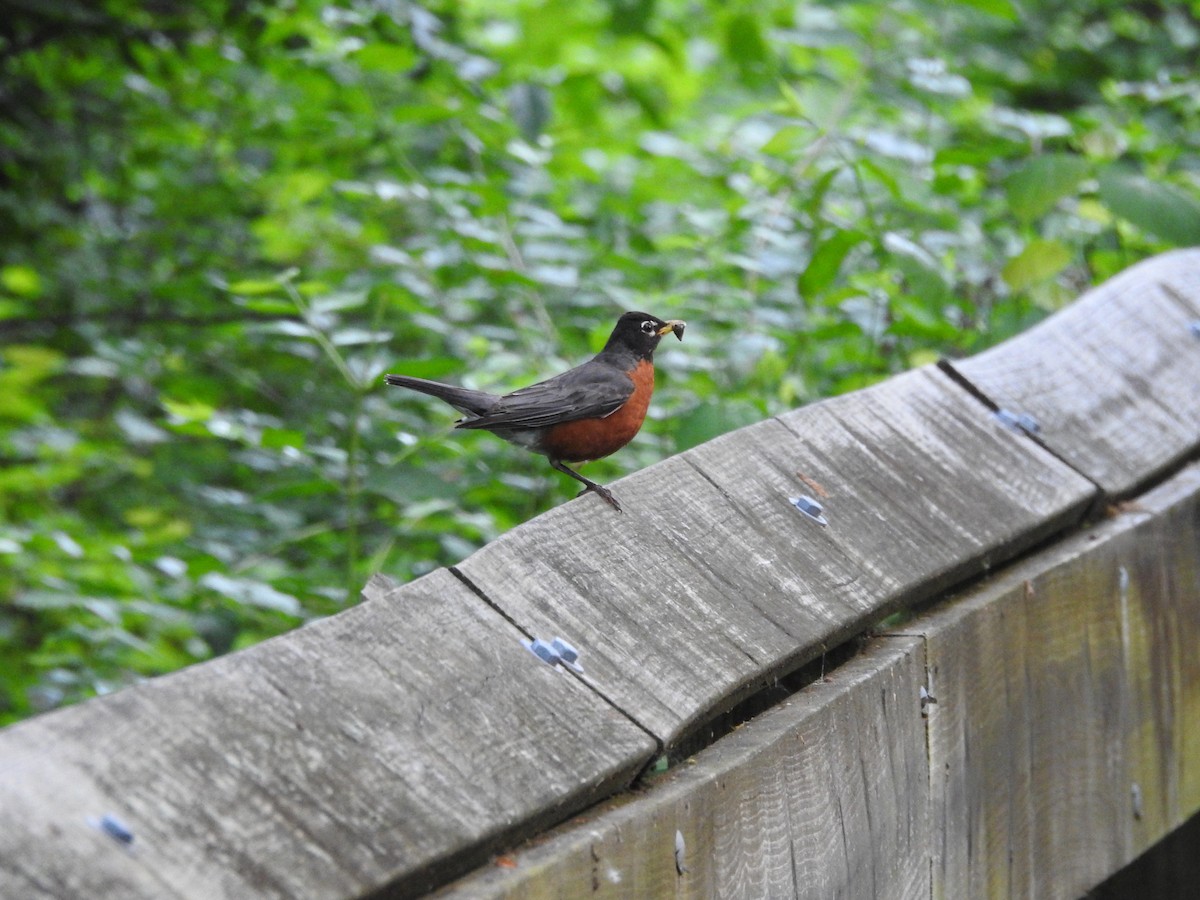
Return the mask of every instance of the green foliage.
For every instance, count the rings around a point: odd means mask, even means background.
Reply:
[[[1137,227],[1166,241],[1183,246],[1200,244],[1200,203],[1190,193],[1170,184],[1155,182],[1141,176],[1110,167],[1099,176],[1099,194],[1106,206],[1115,214],[1126,219]]]
[[[373,569],[405,579],[451,561],[574,492],[542,462],[483,434],[449,434],[453,414],[438,403],[381,387],[385,370],[503,389],[557,372],[599,348],[618,311],[632,307],[690,320],[687,343],[663,349],[653,417],[631,448],[589,470],[602,481],[793,405],[1000,340],[1144,255],[1200,240],[1200,115],[1193,61],[1200,38],[1194,7],[1103,2],[1013,4],[1005,0],[728,4],[671,0],[472,0],[469,4],[298,0],[288,4],[60,0],[11,6],[0,22],[0,228],[0,601],[0,722],[247,645],[346,605]]]
[[[1014,171],[1005,182],[1006,198],[1013,213],[1023,222],[1035,222],[1051,211],[1062,200],[1075,194],[1081,181],[1087,176],[1090,166],[1085,158],[1065,153],[1046,153],[1034,157]]]

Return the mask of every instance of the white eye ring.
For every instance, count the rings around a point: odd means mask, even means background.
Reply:
[[[657,332],[657,324],[649,320],[644,320],[641,325],[641,330],[648,335]]]

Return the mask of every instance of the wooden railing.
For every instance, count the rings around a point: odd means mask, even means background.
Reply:
[[[456,566],[400,587],[375,578],[362,605],[256,647],[0,731],[0,894],[6,897],[337,898],[416,895],[439,888],[455,897],[1079,896],[1200,810],[1200,470],[1189,463],[1200,449],[1200,251],[1178,251],[1135,266],[1029,332],[975,358],[915,372],[736,431],[619,481],[622,516],[585,496],[515,529]],[[728,710],[781,694],[776,682],[853,639],[864,643],[856,655],[632,793],[625,790],[657,760],[693,751]],[[540,661],[524,644],[560,636],[578,649],[581,673]]]

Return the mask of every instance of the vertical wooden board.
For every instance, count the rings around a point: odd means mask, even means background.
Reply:
[[[1078,556],[1069,563],[990,587],[980,603],[970,603],[929,623],[926,633],[932,678],[939,701],[930,715],[930,765],[935,828],[934,880],[936,897],[1077,897],[1112,871],[1128,856],[1128,782],[1120,714],[1124,664],[1120,652],[1119,624],[1111,604],[1090,602],[1097,597],[1112,598],[1111,567],[1091,556]]]
[[[1117,868],[1129,857],[1129,780],[1124,756],[1120,714],[1124,668],[1114,599],[1117,591],[1114,566],[1101,554],[1090,553],[1031,580],[1032,588],[1021,592],[1029,641],[1025,648],[1026,693],[1031,780],[1029,814],[1033,839],[1034,894],[1073,900]]]
[[[1029,440],[995,424],[984,407],[932,367],[726,435],[620,482],[617,490],[626,511],[619,515],[591,496],[551,511],[481,549],[457,568],[490,601],[534,635],[561,634],[585,651],[589,679],[605,696],[669,745],[752,689],[808,660],[903,602],[932,595],[956,579],[985,568],[1076,519],[1095,494],[1093,486]],[[790,499],[805,494],[823,497],[828,528],[806,517]]]
[[[1200,607],[1200,469],[1193,467],[1139,501],[1139,510],[1102,524],[1029,560],[905,629],[925,636],[933,689],[939,700],[930,716],[930,764],[934,833],[934,896],[939,897],[1079,896],[1200,808],[1200,798],[1185,799],[1185,768],[1200,755]]]
[[[1160,589],[1164,560],[1158,559],[1157,547],[1149,554],[1135,542],[1124,541],[1116,550],[1115,560],[1118,612],[1128,681],[1125,685],[1127,748],[1130,759],[1129,810],[1136,846],[1145,847],[1171,828],[1179,806],[1178,788],[1179,762],[1174,738],[1183,723],[1177,722],[1173,670],[1179,659],[1172,651],[1174,617]]]
[[[866,651],[832,673],[828,682],[814,684],[720,740],[649,787],[511,854],[511,867],[486,867],[437,894],[443,900],[567,900],[571,898],[678,898],[851,897],[928,898],[929,892],[928,842],[930,838],[924,725],[918,698],[925,671],[920,641],[908,638],[876,640]]]
[[[983,602],[960,602],[931,621],[911,626],[926,636],[931,689],[938,702],[930,706],[929,746],[933,829],[933,897],[949,900],[959,897],[1015,897],[1031,895],[1032,836],[1026,820],[1031,779],[1030,756],[1021,738],[1028,732],[1027,706],[1020,701],[1025,687],[1023,656],[1026,640],[1024,616],[987,596]]]
[[[1137,786],[1139,814],[1134,821],[1135,847],[1144,848],[1200,810],[1200,467],[1193,466],[1139,500],[1133,516],[1137,527],[1116,537],[1114,550],[1127,681],[1127,723],[1131,767]]]
[[[1171,636],[1170,645],[1177,661],[1173,669],[1178,674],[1174,686],[1177,692],[1176,719],[1180,726],[1175,736],[1179,769],[1179,807],[1176,817],[1176,824],[1200,811],[1200,502],[1179,510],[1175,521],[1165,528],[1162,539],[1179,554],[1168,568],[1163,583],[1164,590],[1171,599],[1169,628]],[[1194,471],[1200,482],[1200,468]]]
[[[1192,328],[1200,312],[1200,249],[1174,251],[1131,267],[1029,331],[975,357],[952,363],[954,369],[994,403],[1012,412],[1032,414],[1040,425],[1039,440],[1114,496],[1129,494],[1196,450],[1200,442],[1200,339]]]
[[[518,840],[625,785],[654,752],[654,741],[565,672],[547,667],[519,644],[522,635],[444,569],[369,603],[231,656],[0,731],[0,877],[72,885],[66,896],[344,898],[387,887],[395,897],[427,890],[479,862],[497,845]],[[116,813],[136,835],[128,854],[86,823],[107,812]]]
[[[928,821],[928,774],[925,747],[925,724],[921,715],[920,690],[926,679],[923,647],[904,638],[885,638],[880,641],[899,640],[909,666],[903,677],[872,685],[874,692],[861,688],[848,693],[844,701],[827,706],[832,715],[830,745],[822,752],[842,770],[835,773],[835,784],[843,785],[838,801],[842,822],[842,833],[847,849],[847,896],[878,897],[928,897],[929,891],[928,849],[931,838]],[[854,806],[845,802],[861,792],[863,803]],[[830,895],[807,889],[808,896],[821,897]],[[801,815],[804,808],[797,803],[792,815]],[[837,669],[833,677],[841,678],[843,669]]]

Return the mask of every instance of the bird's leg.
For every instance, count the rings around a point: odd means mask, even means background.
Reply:
[[[585,485],[585,489],[582,493],[593,492],[597,494],[620,513],[621,507],[609,489],[588,479],[556,459],[549,459],[551,466],[562,473],[566,474]]]

